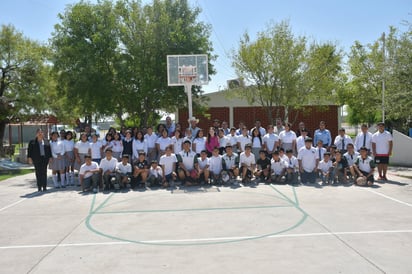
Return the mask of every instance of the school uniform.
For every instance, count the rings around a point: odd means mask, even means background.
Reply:
[[[389,162],[389,152],[390,146],[389,148],[389,143],[393,141],[393,139],[392,134],[387,131],[381,132],[378,131],[372,135],[372,143],[376,144],[375,145],[375,152],[374,150],[375,156],[375,163],[380,164],[388,164]]]
[[[64,142],[65,154],[65,158],[66,176],[67,184],[74,185],[74,173],[71,169],[74,165],[75,157],[74,152],[74,148],[75,144],[73,140],[69,140],[65,139]]]
[[[164,155],[160,157],[159,165],[163,168],[165,177],[167,181],[171,181],[173,177],[172,175],[175,170],[175,168],[177,161],[176,155],[172,153],[171,155]]]
[[[250,142],[252,141],[250,136],[249,135],[245,136],[243,135],[241,135],[237,137],[237,142],[239,151],[241,151],[243,153],[245,149],[246,144],[252,143]]]
[[[148,161],[151,162],[152,160],[156,160],[157,158],[156,142],[158,138],[156,134],[154,133],[153,133],[150,135],[146,133],[144,136],[145,141],[146,139],[147,149],[147,153]]]
[[[246,175],[246,176],[251,177],[252,177],[253,173],[252,175],[251,167],[256,164],[256,160],[254,154],[252,153],[251,152],[249,156],[244,152],[243,151],[240,155],[239,160],[239,168],[242,175],[242,173],[243,168],[244,168],[248,169]],[[245,179],[244,177],[243,179]]]
[[[279,141],[279,137],[277,134],[273,133],[268,133],[264,135],[262,140],[266,147],[266,151],[269,157],[276,149],[277,151],[277,147],[275,147],[275,143]]]
[[[280,158],[277,160],[276,161],[273,157],[271,160],[271,168],[270,166],[271,174],[270,172],[271,176],[273,182],[277,182],[277,183],[281,182],[282,176],[283,176],[285,172],[287,167],[287,163],[282,159]]]
[[[111,141],[112,145],[112,156],[118,160],[119,161],[121,160],[121,156],[123,151],[123,144],[121,140],[113,140]]]
[[[159,149],[157,157],[158,157],[158,160],[160,160],[160,157],[165,154],[166,147],[172,144],[171,139],[172,138],[166,137],[167,138],[161,137],[159,137],[155,143],[159,145]]]
[[[373,174],[369,175],[369,174],[375,167],[375,162],[372,157],[368,156],[366,158],[362,158],[362,156],[358,156],[355,162],[355,164],[363,175],[367,177],[367,181],[374,183],[374,178]]]
[[[195,153],[199,156],[201,152],[201,151],[206,149],[206,137],[197,137],[199,138],[195,138],[192,143],[192,148],[194,145],[195,149]]]
[[[143,139],[143,141],[136,139],[134,139],[132,143],[133,153],[133,160],[138,159],[139,155],[139,152],[142,151],[147,155],[148,151],[146,140]]]
[[[343,155],[347,150],[347,145],[349,144],[353,144],[351,137],[345,134],[346,135],[341,136],[341,135],[336,136],[334,141],[334,145],[336,145],[337,149],[339,149],[342,153]]]
[[[231,175],[231,176],[235,175],[233,173],[233,169],[239,166],[239,157],[237,153],[233,153],[229,156],[226,152],[222,157],[222,166],[223,170],[227,171],[232,174]]]
[[[104,185],[106,189],[110,189],[111,179],[111,178],[116,177],[115,171],[118,163],[117,159],[113,157],[109,160],[106,157],[102,159],[99,166],[102,171],[102,176]]]
[[[132,173],[132,166],[130,163],[126,163],[126,165],[123,164],[123,162],[118,162],[116,166],[116,178],[117,182],[121,183],[124,177],[129,177],[128,182],[130,181]],[[130,187],[129,185],[128,187]]]
[[[286,161],[288,165],[287,167],[286,180],[287,183],[297,183],[298,181],[298,174],[299,166],[298,159],[294,156],[293,155],[289,158],[288,156],[286,160]]]
[[[50,168],[54,171],[58,171],[65,170],[66,165],[65,160],[65,153],[64,142],[60,140],[55,140],[57,141],[51,141],[50,144],[52,156],[52,160],[50,164]],[[58,188],[60,187],[57,174],[53,174],[52,176],[54,187]],[[61,174],[60,179],[61,187],[65,187],[66,185],[65,174]]]
[[[92,161],[98,162],[96,163],[100,164],[101,158],[101,152],[103,145],[101,141],[99,140],[95,141],[97,142],[92,142],[91,141],[90,146],[91,153]]]
[[[368,132],[365,133],[361,132],[359,133],[358,133],[355,139],[355,144],[354,142],[355,150],[359,152],[361,147],[366,147],[370,152],[372,149],[372,133]]]
[[[302,168],[303,170],[301,174],[300,173],[302,183],[315,183],[316,181],[316,174],[315,170],[316,170],[319,159],[319,157],[317,153],[315,148],[311,147],[309,149],[305,146],[299,150],[298,156],[299,164]]]
[[[283,130],[279,135],[279,138],[281,142],[281,146],[285,151],[289,149],[294,149],[293,144],[294,140],[295,142],[297,138],[295,132],[291,130],[287,131]]]
[[[360,153],[356,151],[353,152],[355,153],[349,154],[351,153],[347,152],[343,155],[346,159],[348,163],[348,166],[353,166],[355,162],[358,157],[359,155],[360,157]]]
[[[325,160],[321,160],[318,165],[319,174],[322,181],[322,183],[326,183],[327,180],[329,184],[332,178],[331,173],[332,167],[333,169],[333,164],[331,160],[330,159],[326,162]],[[325,173],[328,173],[328,175],[325,175]]]
[[[323,147],[329,147],[332,143],[332,139],[330,131],[327,129],[322,129],[324,130],[316,129],[314,133],[313,143],[316,144],[317,144],[319,140],[322,140],[323,144]]]
[[[129,162],[132,163],[133,163],[133,140],[131,137],[130,139],[124,138],[122,141],[123,148],[122,155],[129,155]]]
[[[96,174],[88,173],[85,172],[93,170],[100,168],[97,162],[92,161],[90,165],[88,165],[85,163],[81,166],[79,172],[79,176],[84,175],[83,180],[83,185],[82,183],[83,189],[83,191],[90,188],[91,185],[93,187],[93,191],[96,192],[97,184],[99,181],[99,174],[95,173]]]
[[[220,177],[220,176],[222,169],[222,156],[220,155],[216,156],[213,156],[209,158],[209,169],[212,175],[216,177]]]
[[[171,142],[173,146],[174,153],[175,155],[179,153],[183,149],[182,145],[183,145],[184,138],[181,138],[177,139],[174,135],[171,139]]]
[[[85,163],[85,158],[84,160],[85,155],[91,154],[90,153],[90,145],[88,141],[83,142],[83,141],[79,140],[81,141],[76,142],[75,147],[76,151],[77,149],[77,154],[80,160],[80,162],[78,162],[76,158],[74,165],[74,169],[79,170],[80,170],[81,166]]]

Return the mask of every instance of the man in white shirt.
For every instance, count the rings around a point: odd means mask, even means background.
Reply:
[[[347,145],[349,144],[353,144],[353,142],[350,136],[345,134],[345,130],[344,128],[340,128],[338,132],[339,133],[335,138],[334,143],[339,150],[341,151],[342,155],[347,152]]]
[[[358,134],[355,139],[355,150],[359,152],[361,147],[366,147],[368,150],[370,152],[372,148],[372,132],[371,134],[368,130],[368,126],[366,124],[362,124],[361,128],[361,132],[359,133]]]
[[[155,159],[157,159],[157,155],[156,142],[158,138],[158,137],[153,131],[153,129],[150,125],[147,129],[147,133],[144,136],[145,141],[146,139],[147,149],[147,158],[148,162],[150,162]]]
[[[191,145],[191,143],[188,139],[183,142],[183,150],[177,155],[178,165],[179,166],[178,170],[178,174],[179,178],[182,182],[186,182],[186,185],[189,186],[196,182],[198,175],[197,176],[198,161],[196,153],[194,152],[190,149]]]
[[[379,175],[378,180],[387,180],[386,174],[389,162],[389,157],[392,155],[393,141],[392,135],[387,131],[385,129],[385,124],[382,122],[377,124],[378,126],[378,131],[372,135],[372,152],[375,158],[375,163],[377,164],[378,170]]]
[[[85,162],[80,168],[79,175],[79,179],[81,186],[83,192],[89,191],[90,186],[94,187],[93,188],[93,192],[97,194],[97,183],[99,182],[100,172],[99,166],[97,162],[93,162],[91,156],[89,155],[85,155]]]
[[[354,167],[355,172],[357,173],[358,177],[356,180],[356,184],[364,186],[362,185],[372,186],[374,182],[374,178],[373,174],[374,174],[375,163],[373,159],[369,156],[368,155],[368,149],[365,147],[361,147],[360,151],[360,155],[355,162]],[[363,180],[358,180],[359,178],[363,178]]]
[[[166,147],[165,155],[161,156],[160,159],[159,164],[161,167],[163,171],[163,186],[166,187],[172,182],[176,179],[176,173],[174,172],[176,168],[177,159],[175,155],[175,154],[172,153],[172,146],[170,145]]]
[[[216,148],[216,146],[213,150],[212,155],[209,160],[209,168],[212,181],[212,183],[217,184],[221,184],[221,180],[222,162],[222,157],[219,153],[219,148]]]
[[[106,157],[101,160],[100,164],[100,168],[103,180],[104,188],[105,190],[109,190],[112,182],[112,178],[114,178],[113,183],[115,190],[117,190],[120,188],[118,183],[115,179],[116,177],[116,173],[115,173],[118,162],[116,158],[112,157],[112,149],[108,148],[105,153]]]
[[[314,184],[316,181],[316,174],[317,168],[319,161],[318,154],[316,153],[316,149],[312,147],[312,138],[308,137],[305,141],[305,147],[301,148],[298,154],[299,168],[301,179],[302,184],[309,183]]]
[[[287,162],[286,162],[280,157],[279,152],[280,151],[274,151],[272,154],[271,164],[270,168],[271,172],[271,182],[274,183],[281,183],[282,177],[285,175],[287,167]]]

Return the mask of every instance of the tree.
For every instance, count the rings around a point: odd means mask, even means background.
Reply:
[[[244,79],[248,86],[234,89],[239,96],[246,99],[251,103],[258,103],[265,108],[269,121],[273,121],[275,117],[280,117],[280,108],[284,107],[285,112],[283,119],[287,121],[289,117],[289,111],[301,109],[308,104],[332,103],[340,85],[341,59],[341,52],[337,50],[335,45],[328,43],[321,44],[313,43],[309,45],[305,37],[294,37],[287,20],[277,24],[272,24],[264,31],[258,33],[256,41],[252,41],[246,32],[240,42],[239,49],[233,54],[233,64],[239,77]]]
[[[365,46],[357,42],[352,46],[349,58],[349,66],[350,80],[346,89],[341,95],[341,100],[349,106],[349,121],[353,124],[358,124],[364,122],[371,124],[382,120],[382,82],[385,81],[384,107],[386,120],[399,129],[406,132],[411,114],[410,110],[412,105],[410,98],[412,97],[411,81],[412,77],[412,34],[411,30],[401,33],[394,27],[390,27],[387,36],[382,36],[373,43]]]
[[[11,25],[2,25],[0,35],[0,139],[3,140],[6,125],[12,120],[18,119],[23,122],[27,116],[31,114],[43,112],[46,107],[44,99],[48,96],[48,75],[47,58],[49,53],[47,48],[25,37]],[[2,141],[0,147],[4,147]]]
[[[158,118],[157,109],[174,110],[187,101],[182,88],[167,87],[166,55],[171,54],[193,54],[206,53],[210,55],[209,62],[214,58],[210,54],[212,48],[209,40],[210,26],[196,20],[201,10],[189,7],[187,1],[165,0],[156,0],[151,4],[143,5],[138,1],[119,0],[114,4],[110,1],[104,1],[93,4],[82,2],[69,7],[61,17],[62,22],[57,25],[53,40],[53,47],[55,51],[55,66],[62,95],[68,98],[72,104],[80,106],[80,113],[89,113],[95,115],[115,115],[123,125],[125,117],[144,125],[153,124]],[[194,87],[193,92],[195,97],[201,94],[200,87]],[[213,66],[209,63],[209,73],[213,73]]]

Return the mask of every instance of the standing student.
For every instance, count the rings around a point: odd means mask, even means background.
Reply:
[[[153,131],[153,129],[150,125],[148,128],[147,126],[147,132],[144,136],[147,146],[147,157],[149,162],[150,162],[155,159],[157,159],[157,155],[156,142],[158,137],[157,136]]]
[[[74,163],[75,159],[74,152],[74,144],[75,146],[73,139],[72,140],[73,135],[72,131],[67,131],[66,134],[64,142],[65,154],[65,163],[66,175],[67,185],[71,185],[74,186]]]
[[[389,162],[389,158],[392,154],[393,143],[393,139],[392,134],[385,130],[385,123],[381,122],[377,124],[378,128],[377,132],[373,134],[372,139],[372,152],[375,158],[375,163],[377,164],[378,170],[379,175],[378,180],[382,180],[386,181],[387,179],[386,175]]]
[[[362,124],[361,127],[361,132],[357,134],[357,135],[355,139],[355,150],[359,152],[361,147],[365,147],[369,150],[367,151],[370,152],[372,148],[372,132],[371,134],[368,130],[368,125],[366,124]]]
[[[176,156],[181,150],[182,152],[183,146],[182,147],[184,139],[184,138],[180,129],[176,129],[175,132],[174,136],[171,138],[172,148],[173,148],[172,151]]]
[[[115,158],[119,161],[121,161],[121,155],[123,151],[123,143],[121,139],[121,136],[119,132],[115,132],[113,136],[114,136],[112,142],[112,153],[114,158]]]
[[[338,135],[336,137],[334,141],[334,143],[341,152],[342,154],[346,153],[348,144],[353,144],[353,142],[350,136],[346,134],[345,135],[345,130],[344,128],[340,128],[338,131]]]
[[[297,137],[296,142],[297,152],[303,147],[305,146],[305,140],[307,136],[308,138],[308,132],[306,128],[302,128],[301,130],[300,128],[300,136]]]
[[[347,184],[347,177],[348,163],[346,159],[338,148],[335,153],[335,159],[333,162],[333,171],[334,179],[333,177],[334,183],[340,182],[339,183]]]
[[[206,138],[204,135],[203,129],[200,129],[197,134],[193,140],[192,145],[192,149],[197,155],[197,157],[199,157],[201,152],[202,151],[206,149]]]
[[[219,142],[219,152],[222,156],[224,153],[224,151],[227,143],[230,143],[230,138],[228,136],[227,137],[223,128],[221,128],[218,130]]]
[[[190,149],[191,145],[191,143],[188,139],[183,142],[183,149],[177,156],[176,154],[178,161],[178,174],[179,178],[181,181],[186,183],[186,186],[191,186],[193,182],[194,183],[195,183],[198,176],[197,174],[198,164],[198,159],[195,152],[194,152]]]
[[[53,183],[55,188],[61,188],[59,187],[65,188],[66,186],[65,173],[65,152],[64,143],[63,141],[59,139],[59,135],[57,131],[51,133],[51,142],[50,144],[52,156],[51,160],[50,167],[52,171],[52,175]],[[59,171],[61,175],[61,185],[59,185],[58,178],[57,172],[58,173]]]
[[[74,149],[75,161],[74,168],[79,171],[81,167],[85,162],[85,155],[90,155],[91,153],[90,145],[88,141],[86,133],[81,133],[79,142],[76,142]]]
[[[146,155],[147,157],[148,153],[148,149],[146,140],[144,138],[143,132],[139,130],[136,134],[132,144],[133,152],[133,161],[134,161],[140,156],[138,156],[140,151],[143,151]]]
[[[297,138],[295,132],[291,130],[291,123],[285,123],[284,128],[284,129],[279,135],[280,143],[280,147],[281,147],[285,150],[292,149],[295,154],[296,152],[296,140]]]
[[[122,155],[129,155],[129,161],[132,165],[133,161],[133,142],[132,133],[130,130],[126,130],[124,139],[122,140],[122,144],[123,148]]]
[[[222,161],[222,155],[219,154],[219,148],[217,147],[215,147],[213,151],[212,155],[209,160],[209,165],[210,175],[212,182],[210,183],[215,184],[221,184]]]
[[[29,142],[28,149],[28,163],[34,165],[37,184],[38,189],[39,193],[41,191],[45,192],[47,189],[47,167],[52,156],[51,154],[51,150],[49,142],[44,138],[43,132],[41,129],[37,129],[35,138]]]
[[[248,130],[247,127],[243,127],[242,129],[242,133],[241,135],[237,137],[237,144],[238,152],[241,153],[245,151],[245,147],[247,144],[251,144],[251,138],[248,134]]]
[[[210,127],[209,130],[206,142],[206,149],[208,152],[208,157],[211,157],[215,147],[219,148],[219,139],[213,127]]]
[[[237,145],[237,138],[238,136],[236,134],[236,128],[232,127],[230,130],[230,134],[226,136],[229,138],[228,144],[230,144],[234,153],[236,153],[238,152]]]
[[[263,143],[263,149],[265,150],[268,157],[271,157],[272,153],[279,148],[279,139],[278,135],[274,133],[274,126],[272,125],[268,125],[267,129],[267,133],[264,135],[262,139]]]
[[[255,155],[255,159],[259,159],[259,153],[262,148],[263,143],[262,140],[262,136],[259,130],[260,129],[256,127],[251,130],[251,135],[252,153]]]
[[[166,147],[172,144],[171,139],[172,138],[168,137],[168,132],[165,128],[161,133],[161,137],[158,138],[156,142],[157,153],[158,155],[157,157],[159,158],[165,154]]]
[[[103,147],[102,141],[98,140],[99,136],[98,135],[93,133],[91,136],[92,140],[91,144],[90,142],[90,147],[91,151],[92,161],[97,162],[99,165],[102,157]]]
[[[312,147],[312,140],[309,136],[305,141],[305,147],[301,148],[299,152],[298,153],[299,169],[301,181],[304,184],[308,183],[313,184],[316,182],[316,173],[319,161],[319,157],[314,147]]]
[[[105,153],[105,158],[102,159],[100,164],[99,166],[102,176],[103,186],[105,190],[109,190],[111,184],[112,178],[116,178],[116,169],[118,162],[113,156],[112,158],[112,149],[108,148]],[[117,191],[120,187],[117,181],[114,185],[114,186]]]

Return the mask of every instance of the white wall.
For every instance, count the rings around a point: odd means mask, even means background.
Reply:
[[[405,135],[395,130],[393,130],[393,151],[392,156],[390,160],[390,164],[393,165],[412,167],[412,138]]]

